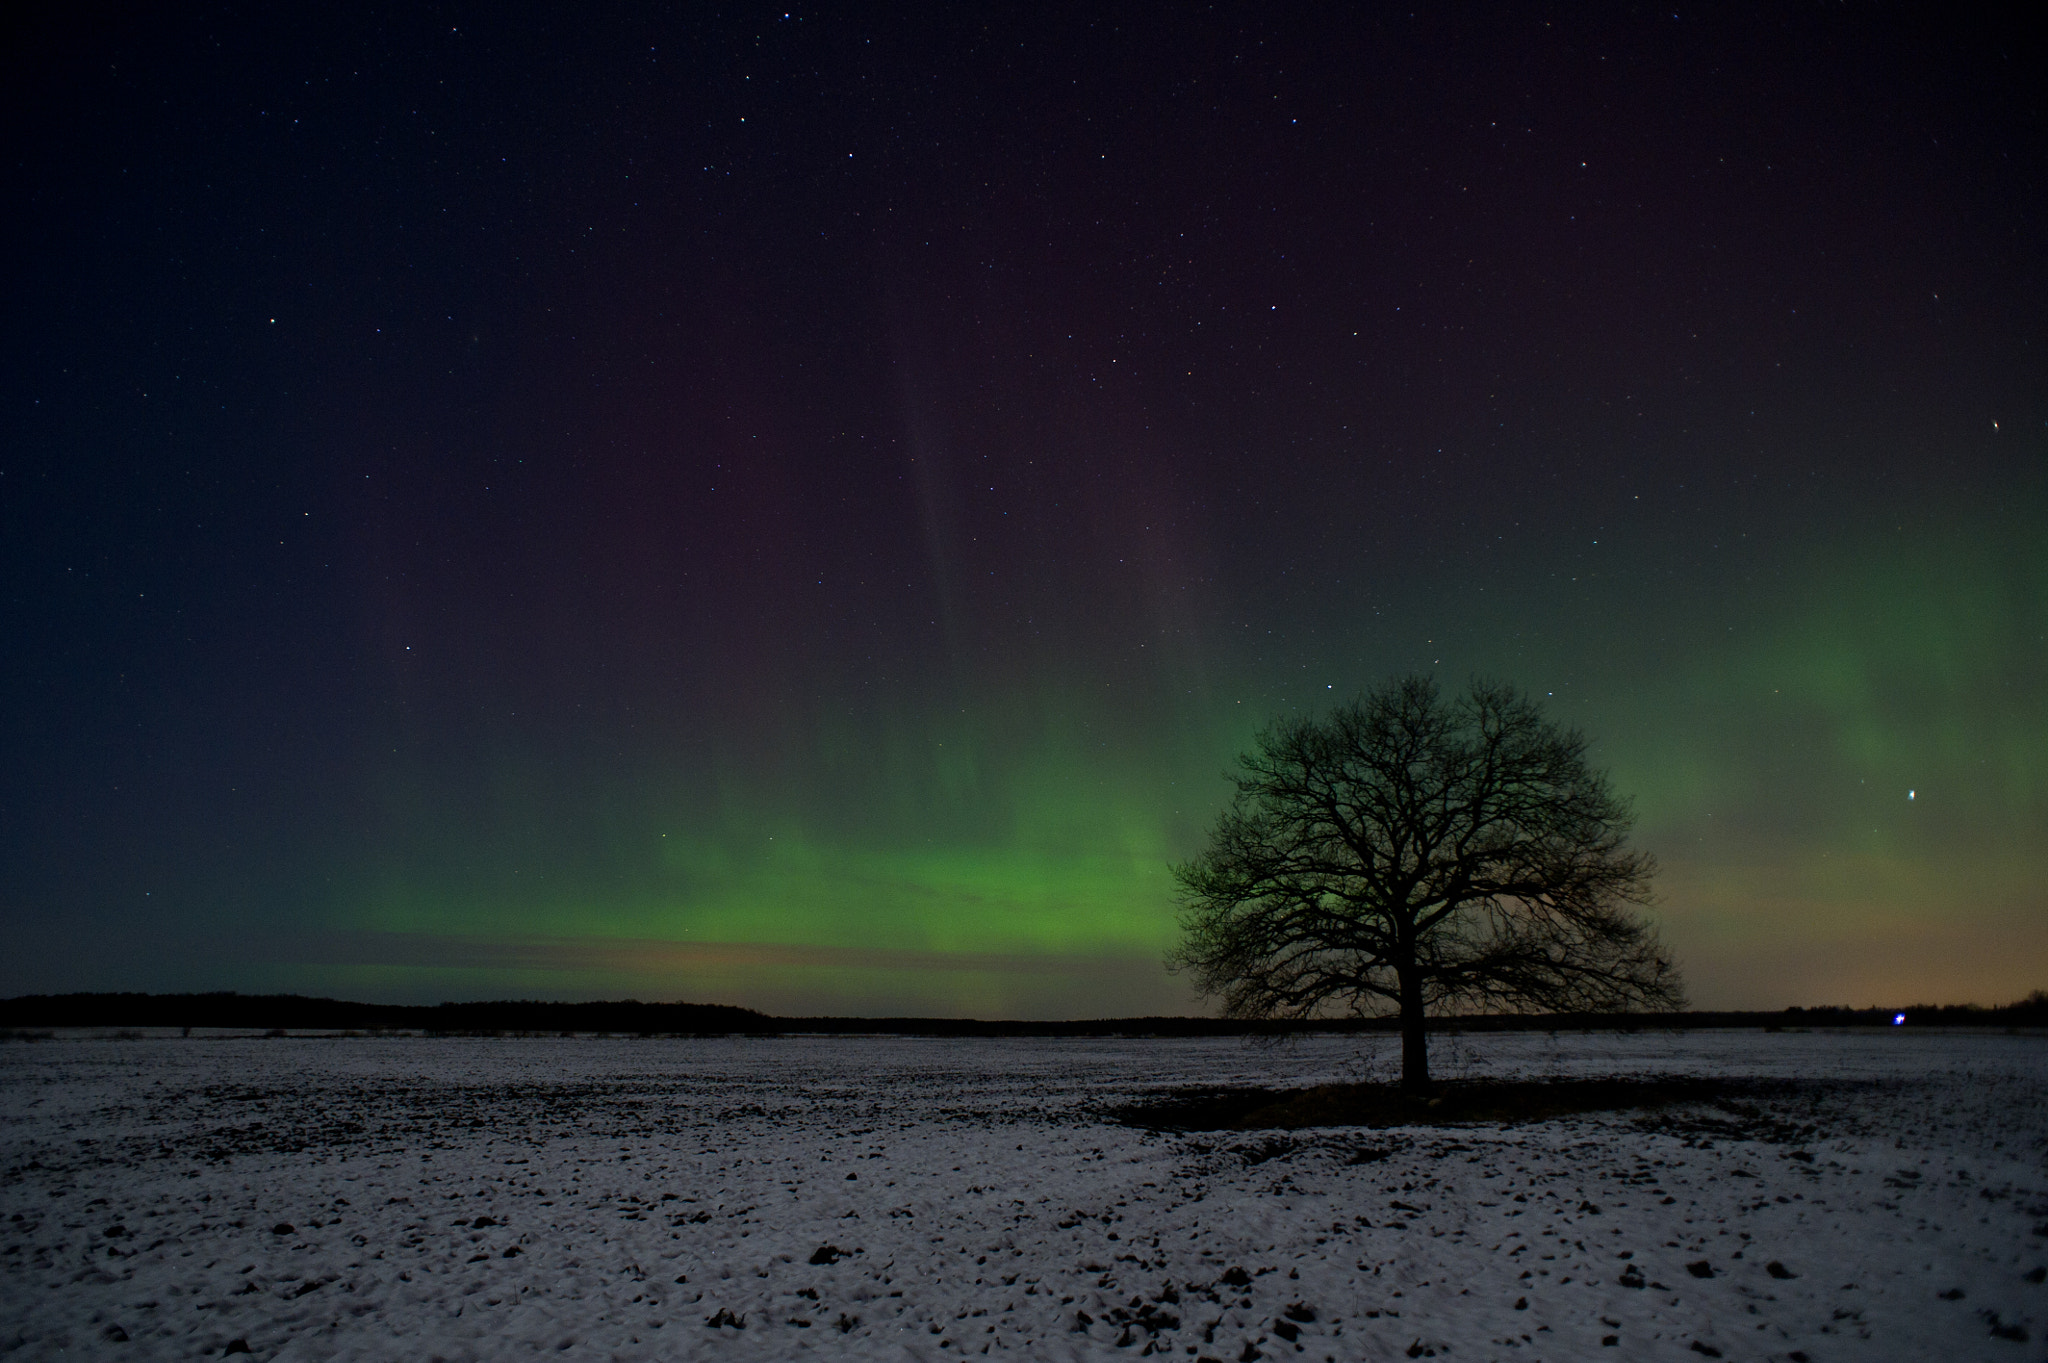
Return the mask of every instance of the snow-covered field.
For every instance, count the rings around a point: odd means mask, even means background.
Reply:
[[[1323,1038],[1277,1049],[1213,1040],[87,1038],[0,1046],[0,1352],[22,1357],[187,1358],[247,1350],[257,1358],[942,1358],[960,1356],[1372,1359],[2041,1359],[2048,1346],[2048,1039],[1909,1033],[1507,1036],[1438,1041],[1440,1075],[1712,1074],[1760,1081],[1742,1104],[1588,1116],[1515,1127],[1163,1135],[1116,1124],[1106,1109],[1181,1085],[1327,1083],[1385,1074],[1385,1043]]]

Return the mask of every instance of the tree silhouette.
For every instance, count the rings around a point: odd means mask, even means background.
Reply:
[[[1649,904],[1652,858],[1625,848],[1631,813],[1586,760],[1584,737],[1547,721],[1536,705],[1506,685],[1475,682],[1466,696],[1447,702],[1431,679],[1418,676],[1393,681],[1326,717],[1277,722],[1239,762],[1236,798],[1218,820],[1205,852],[1172,870],[1181,887],[1182,942],[1167,958],[1234,1017],[1308,1019],[1332,1012],[1401,1017],[1403,1088],[1428,1092],[1427,1019],[1446,1010],[1576,1011],[1682,1007],[1685,999],[1677,972],[1636,907]]]

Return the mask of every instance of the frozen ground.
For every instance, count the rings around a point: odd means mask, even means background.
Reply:
[[[1172,1086],[1357,1080],[1385,1061],[1342,1039],[1268,1050],[1227,1041],[1116,1041],[82,1038],[0,1044],[0,1352],[16,1357],[190,1358],[246,1349],[257,1358],[918,1358],[1010,1354],[1052,1359],[1169,1353],[1185,1359],[1767,1359],[2040,1360],[2048,1349],[2048,1039],[1997,1035],[1697,1033],[1677,1036],[1497,1037],[1438,1042],[1440,1072],[1513,1075],[1675,1073],[1757,1079],[1742,1104],[1589,1116],[1521,1126],[1172,1136],[1115,1125],[1105,1109]]]

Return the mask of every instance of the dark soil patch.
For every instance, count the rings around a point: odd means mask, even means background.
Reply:
[[[1441,1085],[1431,1098],[1414,1097],[1390,1085],[1341,1084],[1291,1090],[1253,1088],[1180,1090],[1159,1098],[1114,1110],[1110,1115],[1120,1122],[1153,1130],[1210,1131],[1345,1126],[1382,1128],[1476,1123],[1503,1124],[1545,1120],[1585,1112],[1659,1108],[1676,1103],[1725,1102],[1733,1093],[1729,1084],[1704,1079],[1656,1078],[1528,1081],[1470,1081]]]

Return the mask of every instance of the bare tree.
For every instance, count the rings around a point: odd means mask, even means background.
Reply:
[[[1432,1014],[1481,1008],[1515,1011],[1621,1010],[1683,1007],[1681,979],[1637,907],[1650,903],[1651,857],[1626,849],[1630,810],[1586,760],[1584,737],[1547,721],[1536,705],[1505,684],[1474,683],[1466,696],[1447,702],[1431,679],[1409,676],[1323,717],[1282,721],[1263,732],[1233,778],[1238,792],[1200,856],[1172,870],[1181,887],[1181,940],[1168,967],[1190,971],[1202,993],[1221,996],[1228,1016],[1304,1020],[1337,1012],[1400,1016],[1404,1089],[1428,1091],[1427,1023]]]

